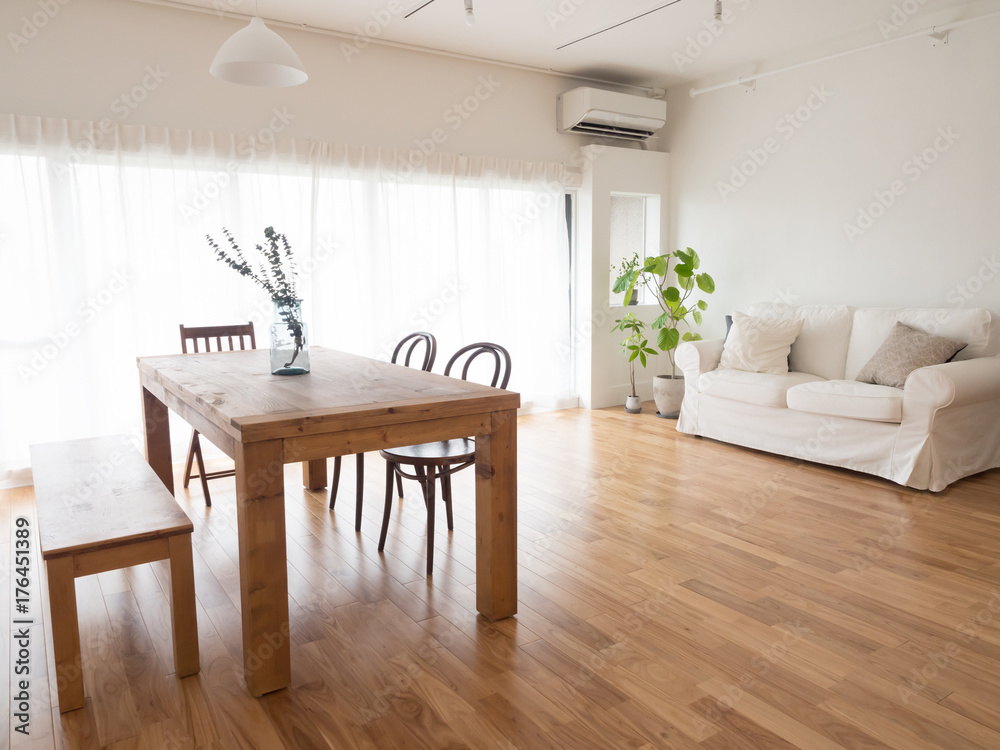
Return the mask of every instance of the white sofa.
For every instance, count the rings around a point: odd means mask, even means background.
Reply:
[[[978,309],[893,309],[761,304],[751,307],[747,314],[776,320],[801,319],[804,326],[791,348],[788,374],[777,375],[718,369],[724,340],[689,342],[679,345],[675,358],[685,377],[685,393],[677,430],[759,450],[873,474],[909,487],[939,491],[963,477],[1000,466],[1000,365],[990,312]],[[951,362],[912,371],[902,389],[856,382],[855,377],[883,342],[897,321],[922,331],[969,343]]]

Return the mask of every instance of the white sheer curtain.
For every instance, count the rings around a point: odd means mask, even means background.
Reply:
[[[439,370],[457,347],[478,340],[496,341],[510,349],[514,362],[511,385],[527,403],[550,404],[572,392],[569,350],[569,260],[560,165],[436,155],[283,140],[270,128],[252,136],[121,126],[101,130],[99,123],[0,115],[0,483],[27,464],[28,444],[139,429],[136,356],[179,351],[178,324],[200,325],[255,320],[259,346],[266,346],[271,306],[250,283],[216,261],[204,238],[228,226],[244,247],[262,242],[266,225],[288,235],[304,271],[300,282],[313,344],[386,358],[402,333],[425,329],[439,337]],[[174,430],[176,461],[187,432]]]

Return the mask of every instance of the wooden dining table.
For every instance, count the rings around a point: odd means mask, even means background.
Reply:
[[[271,375],[267,349],[138,358],[147,461],[169,490],[174,491],[168,410],[175,412],[235,461],[243,649],[246,685],[256,697],[289,686],[291,675],[283,465],[303,461],[303,484],[310,491],[327,484],[327,458],[432,441],[475,436],[476,598],[478,612],[488,620],[499,620],[516,614],[517,437],[516,410],[520,404],[520,394],[320,347],[312,347],[310,373],[294,376]]]

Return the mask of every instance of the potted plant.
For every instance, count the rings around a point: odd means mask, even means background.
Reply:
[[[648,356],[658,355],[657,351],[649,347],[645,332],[646,324],[637,318],[634,313],[627,313],[620,319],[616,320],[612,331],[618,331],[629,334],[621,343],[623,355],[628,359],[631,392],[627,398],[625,409],[628,413],[641,413],[641,400],[637,394],[635,380],[635,362],[637,358],[642,366],[646,366]]]
[[[641,265],[637,253],[634,253],[632,259],[624,259],[618,268],[611,266],[611,272],[617,274],[616,280],[630,273]],[[638,303],[639,290],[634,288],[632,292],[624,297],[622,304],[626,306],[636,306]],[[614,291],[618,292],[617,287]]]
[[[644,263],[631,268],[617,278],[614,287],[615,293],[624,293],[627,300],[638,283],[648,289],[662,310],[662,314],[652,323],[652,329],[657,330],[657,347],[668,355],[671,367],[671,375],[659,375],[654,378],[654,393],[659,417],[675,418],[679,415],[684,387],[683,376],[677,376],[674,351],[681,341],[699,341],[703,337],[690,329],[694,326],[700,326],[703,320],[702,314],[708,306],[704,299],[690,300],[696,289],[707,296],[715,292],[715,282],[709,274],[699,271],[701,262],[697,252],[690,248],[646,259]],[[689,329],[681,333],[680,328],[682,324]]]
[[[264,230],[266,246],[256,245],[258,256],[256,266],[248,260],[231,232],[224,228],[222,232],[232,251],[232,255],[211,238],[210,234],[206,236],[218,259],[244,276],[248,277],[271,297],[274,308],[274,321],[270,328],[270,353],[271,373],[277,375],[292,375],[308,373],[311,369],[306,325],[303,320],[301,306],[302,300],[298,298],[296,288],[297,269],[290,244],[284,234],[277,233],[271,226]]]

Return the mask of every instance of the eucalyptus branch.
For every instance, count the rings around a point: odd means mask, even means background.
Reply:
[[[247,277],[268,294],[271,299],[281,307],[280,316],[294,340],[295,346],[292,358],[284,367],[290,367],[304,346],[302,323],[292,306],[297,299],[296,283],[298,269],[290,244],[285,236],[274,231],[273,226],[264,229],[265,245],[256,245],[257,256],[251,264],[233,235],[226,227],[221,230],[232,252],[228,251],[209,235],[206,237],[217,258],[243,276]]]

